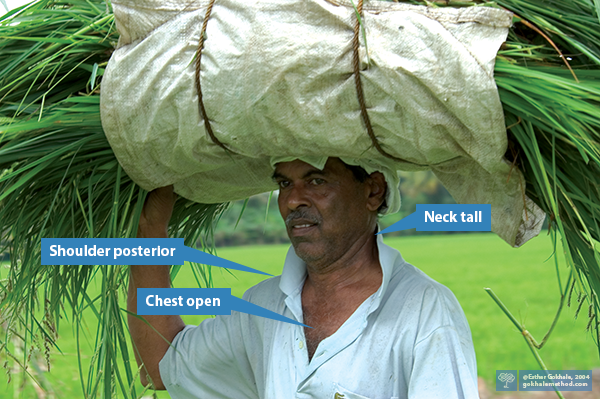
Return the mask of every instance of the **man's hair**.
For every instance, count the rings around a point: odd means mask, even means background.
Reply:
[[[347,168],[351,171],[355,179],[360,183],[364,183],[370,175],[366,171],[365,169],[359,166],[355,165],[351,165],[347,164],[342,161]],[[387,195],[387,190],[390,188],[386,186],[383,202],[377,210],[378,213],[381,214],[386,211],[388,207],[386,199]]]

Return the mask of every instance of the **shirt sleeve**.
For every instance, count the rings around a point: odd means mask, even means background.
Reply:
[[[429,290],[428,295],[424,296],[418,338],[413,351],[413,366],[409,381],[408,397],[412,399],[422,398],[435,399],[478,399],[476,359],[469,327],[463,312],[453,294],[444,287],[436,288]]]
[[[247,335],[253,332],[246,330],[248,334],[244,334],[243,321],[244,315],[233,311],[231,316],[218,316],[213,319],[206,320],[198,326],[187,326],[175,338],[171,346],[159,364],[161,379],[173,399],[188,398],[203,398],[228,399],[232,398],[249,399],[258,397],[254,375],[246,349]]]

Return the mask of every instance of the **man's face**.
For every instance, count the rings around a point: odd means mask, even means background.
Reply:
[[[330,158],[322,171],[300,160],[276,164],[274,178],[280,188],[278,200],[280,212],[286,223],[287,232],[298,256],[311,266],[327,266],[343,256],[359,238],[373,233],[376,212],[369,208],[369,184],[356,181],[351,171],[338,158]]]

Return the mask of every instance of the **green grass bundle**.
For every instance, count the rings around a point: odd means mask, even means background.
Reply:
[[[497,2],[515,13],[517,22],[511,30],[504,50],[500,51],[496,62],[495,73],[508,127],[509,147],[506,155],[524,174],[527,186],[527,194],[548,214],[551,231],[561,239],[566,261],[573,272],[572,284],[564,287],[558,275],[563,300],[575,303],[578,314],[586,303],[585,314],[589,319],[588,326],[597,345],[599,341],[598,319],[600,284],[600,36],[600,1],[582,0],[571,1],[549,0],[541,3],[511,0]]]
[[[8,277],[0,282],[0,311],[6,331],[0,338],[0,348],[8,352],[11,336],[25,340],[25,349],[37,341],[52,345],[62,316],[81,328],[81,312],[90,308],[98,318],[95,355],[81,386],[87,397],[138,397],[132,383],[137,374],[135,363],[128,355],[128,334],[119,302],[127,282],[127,266],[40,266],[40,239],[54,237],[135,237],[138,218],[146,193],[123,173],[101,129],[99,106],[99,86],[105,66],[118,39],[109,4],[98,0],[41,1],[12,11],[0,19],[0,253],[8,251],[11,263]],[[598,321],[600,282],[600,75],[600,0],[499,0],[494,4],[515,12],[515,24],[497,58],[496,78],[505,112],[510,145],[506,156],[526,177],[526,193],[549,215],[551,230],[562,240],[565,258],[574,271],[573,285],[562,287],[565,296],[572,296],[580,309],[586,302],[593,335],[598,342]],[[200,204],[179,200],[171,224],[172,235],[186,238],[186,246],[208,239],[227,204]],[[93,278],[102,281],[102,296],[88,297],[87,288]],[[197,284],[210,285],[210,274],[196,265]],[[450,2],[449,6],[480,6],[485,3]],[[28,349],[18,361],[25,365],[29,354]],[[442,3],[427,3],[432,7],[447,5]]]
[[[98,89],[103,70],[117,39],[109,4],[98,1],[42,1],[7,14],[0,23],[0,185],[0,252],[8,251],[11,262],[8,278],[0,282],[1,314],[6,330],[0,340],[0,347],[6,351],[13,335],[24,339],[24,349],[43,340],[52,346],[59,320],[63,317],[80,326],[83,309],[92,309],[98,318],[95,364],[90,366],[87,378],[82,378],[82,388],[86,395],[112,397],[116,389],[126,396],[138,396],[131,390],[137,373],[134,360],[128,358],[128,335],[124,314],[118,304],[127,280],[127,268],[114,266],[40,266],[40,238],[45,237],[135,237],[139,215],[146,194],[123,173],[103,133],[100,121]],[[202,232],[209,234],[226,205],[203,205],[180,200],[172,222],[174,234],[185,237],[187,245],[196,244]],[[87,287],[93,277],[102,281],[102,295],[93,298],[87,297]],[[208,285],[210,277],[202,268],[196,267],[199,284]],[[19,362],[24,365],[31,353],[26,350]],[[117,367],[124,360],[125,368]]]

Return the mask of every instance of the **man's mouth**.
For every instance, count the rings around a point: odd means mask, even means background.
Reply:
[[[298,236],[306,234],[310,234],[320,223],[320,221],[317,215],[314,215],[302,209],[303,210],[296,210],[290,213],[286,218],[285,223],[288,229],[290,236]]]
[[[315,226],[317,224],[297,224],[299,225],[294,225],[293,228],[296,229],[311,227],[311,226]]]
[[[318,223],[309,222],[303,221],[295,221],[291,223],[289,233],[290,238],[297,238],[305,236],[310,235],[314,232],[317,227]]]

